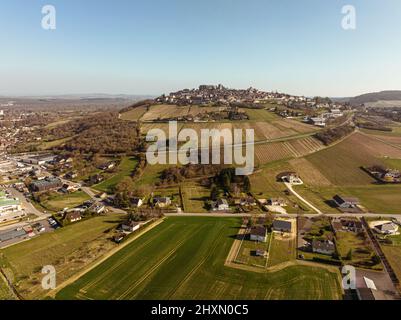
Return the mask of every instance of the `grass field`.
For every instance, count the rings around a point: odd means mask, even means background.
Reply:
[[[125,177],[129,177],[131,175],[135,168],[138,162],[135,158],[124,157],[121,161],[120,165],[118,166],[117,171],[113,176],[97,185],[93,186],[93,188],[99,191],[106,192],[112,192],[113,188]]]
[[[76,191],[76,192],[69,194],[52,196],[47,200],[41,203],[42,206],[50,211],[57,212],[62,210],[65,208],[72,208],[77,206],[88,200],[90,200],[90,198],[85,192],[81,191]]]
[[[401,279],[401,245],[397,245],[393,246],[389,245],[381,245],[382,249],[386,257],[394,271],[399,279]]]
[[[79,271],[89,263],[112,248],[116,246],[113,242],[109,240],[110,235],[107,231],[117,225],[121,220],[123,216],[116,215],[111,217],[107,216],[97,217],[68,226],[51,233],[47,233],[40,236],[29,241],[21,243],[5,249],[1,250],[0,257],[1,265],[11,272],[16,280],[14,284],[21,295],[27,298],[40,298],[46,293],[41,289],[40,281],[43,276],[41,273],[41,268],[46,265],[53,265],[56,269],[58,283],[64,281]]]
[[[211,299],[341,299],[341,293],[338,275],[320,268],[301,266],[290,267],[275,273],[254,273],[223,266],[241,223],[239,218],[198,218],[190,217],[170,218],[127,246],[71,285],[64,288],[57,294],[57,299]]]
[[[197,213],[208,212],[205,208],[205,201],[209,199],[210,195],[210,190],[202,186],[195,182],[191,183],[186,183],[182,185],[182,192],[184,203],[185,211],[192,213]]]
[[[5,281],[1,275],[0,278],[0,301],[3,300],[15,300],[15,299],[11,291],[8,287]]]

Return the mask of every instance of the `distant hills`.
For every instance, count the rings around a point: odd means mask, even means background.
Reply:
[[[401,90],[394,90],[392,91],[385,91],[370,93],[364,94],[350,99],[349,101],[351,105],[358,105],[372,103],[376,103],[382,101],[401,101]]]

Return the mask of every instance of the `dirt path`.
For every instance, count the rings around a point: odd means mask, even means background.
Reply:
[[[322,211],[321,211],[308,201],[300,195],[295,191],[290,183],[285,182],[285,184],[289,191],[293,194],[299,199],[311,208],[318,214],[321,215],[323,214]]]
[[[133,236],[125,242],[107,253],[98,260],[95,261],[83,270],[62,283],[56,289],[49,291],[46,295],[46,297],[50,297],[55,298],[56,294],[62,289],[76,281],[87,273],[91,271],[110,257],[127,246],[140,237],[163,222],[164,218],[155,222],[150,225],[146,225],[142,230]]]

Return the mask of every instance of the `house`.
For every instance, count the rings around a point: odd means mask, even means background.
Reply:
[[[386,222],[382,224],[375,225],[374,230],[381,234],[389,235],[393,235],[397,234],[399,227],[395,223],[391,222]]]
[[[104,170],[102,171],[109,170],[110,170],[114,168],[116,164],[114,163],[116,162],[110,162],[103,164],[99,166],[99,169]]]
[[[255,251],[255,255],[259,257],[267,257],[268,254],[267,251],[258,249],[256,250]]]
[[[69,173],[65,174],[65,178],[68,179],[74,179],[78,177],[78,173],[76,172],[67,172]]]
[[[270,205],[272,206],[276,206],[285,207],[287,205],[285,200],[282,198],[271,198],[269,201]]]
[[[363,226],[362,222],[355,218],[356,219],[350,218],[342,218],[340,219],[333,219],[331,224],[335,233],[340,232],[349,232],[358,233],[363,232]]]
[[[275,219],[273,222],[273,230],[277,232],[288,232],[288,233],[292,231],[292,221],[290,220],[279,219]]]
[[[324,118],[320,117],[313,117],[315,118],[311,118],[310,121],[311,121],[313,125],[321,127],[325,127],[326,125],[326,120]]]
[[[105,205],[102,204],[98,202],[94,202],[96,203],[92,203],[94,204],[90,206],[89,210],[94,213],[97,214],[99,214],[105,212],[106,208]]]
[[[303,184],[303,182],[298,174],[294,172],[287,172],[289,173],[285,173],[282,177],[282,180],[285,182],[287,182],[294,185],[299,185]]]
[[[348,208],[356,208],[359,204],[359,199],[354,197],[344,197],[339,195],[335,195],[333,198],[334,201],[339,208],[347,209]]]
[[[334,242],[329,240],[318,240],[314,239],[312,242],[312,250],[314,253],[318,253],[326,255],[330,255],[334,254],[336,250]]]
[[[212,208],[213,206],[213,211],[228,211],[229,209],[229,205],[226,199],[218,199],[218,200],[214,202]]]
[[[170,198],[168,197],[157,197],[153,198],[153,204],[158,207],[160,208],[164,208],[170,206],[172,203]]]
[[[143,205],[143,201],[142,199],[138,197],[133,197],[135,198],[131,199],[131,202],[134,207],[138,208],[142,206]]]
[[[247,196],[249,197],[241,198],[240,201],[240,205],[243,206],[255,206],[256,204],[256,202],[253,197]]]
[[[254,226],[251,228],[250,235],[250,240],[255,241],[262,242],[266,242],[267,240],[267,229],[263,226]]]
[[[82,218],[81,213],[78,211],[71,211],[66,213],[64,219],[72,223],[73,222],[80,221]]]
[[[129,221],[120,225],[119,229],[124,232],[133,232],[139,229],[140,228],[140,224],[137,222],[133,221]]]

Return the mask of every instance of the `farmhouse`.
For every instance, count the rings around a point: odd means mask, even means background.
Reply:
[[[213,211],[225,211],[229,210],[229,205],[226,199],[218,199],[218,200],[214,202],[212,207],[213,209]]]
[[[266,242],[267,240],[267,229],[263,226],[254,226],[251,228],[250,235],[250,240],[255,241],[262,242]]]
[[[362,223],[358,219],[348,218],[342,218],[340,219],[333,219],[332,222],[332,226],[335,233],[340,232],[349,232],[358,233],[363,231],[363,227]]]
[[[335,195],[333,198],[334,201],[339,208],[345,208],[343,209],[352,208],[356,208],[359,204],[359,199],[354,197],[344,197],[339,195]]]
[[[303,183],[300,177],[297,173],[293,172],[285,172],[287,173],[283,173],[281,177],[282,181],[287,182],[294,185],[299,185],[303,184]]]
[[[80,221],[82,218],[81,213],[79,211],[75,210],[76,211],[73,211],[66,213],[64,219],[72,223],[73,222]]]
[[[292,221],[290,220],[279,219],[275,219],[273,222],[273,230],[277,232],[286,232],[288,233],[292,231]]]
[[[163,208],[168,207],[172,203],[170,198],[168,197],[156,197],[154,198],[153,199],[153,203],[156,207]]]
[[[316,240],[316,239],[312,241],[312,250],[314,253],[318,253],[328,255],[332,255],[334,252],[335,254],[335,247],[334,242],[333,242],[329,240]]]

